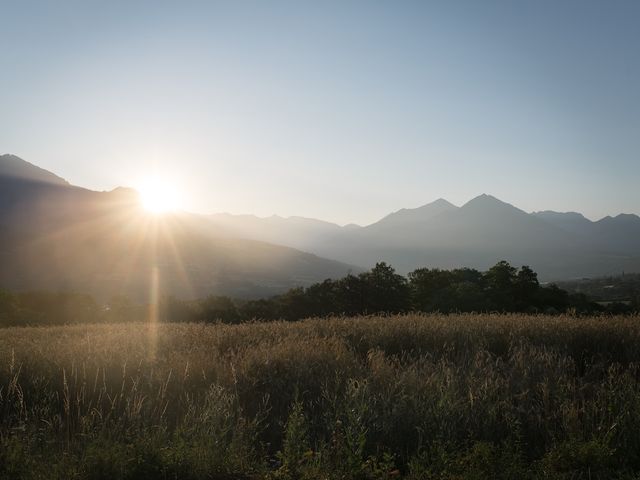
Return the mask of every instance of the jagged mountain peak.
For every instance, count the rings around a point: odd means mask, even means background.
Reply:
[[[612,216],[606,216],[594,223],[601,225],[634,225],[640,225],[640,216],[633,214],[619,214],[614,217]]]
[[[492,195],[483,193],[468,201],[463,207],[467,205],[482,204],[496,204],[511,205],[504,202]]]
[[[617,219],[634,222],[636,222],[640,220],[639,216],[635,214],[628,214],[622,213],[613,218]]]
[[[589,221],[583,214],[576,212],[571,211],[569,212],[560,212],[549,210],[540,211],[532,212],[533,216],[552,218],[561,218],[579,220],[584,220]]]
[[[461,210],[466,211],[500,212],[512,211],[511,212],[527,213],[522,210],[491,195],[484,193],[470,200],[461,207]]]
[[[457,210],[459,208],[442,198],[440,198],[434,201],[416,208],[404,208],[390,214],[366,228],[377,228],[395,226],[399,224],[412,223],[420,223],[428,220],[446,212]]]
[[[51,172],[30,163],[13,154],[4,154],[0,156],[0,176],[18,179],[20,180],[58,185],[69,186],[67,181]]]
[[[442,206],[458,208],[455,205],[443,198],[439,198],[429,204],[423,205],[423,207],[432,206]]]

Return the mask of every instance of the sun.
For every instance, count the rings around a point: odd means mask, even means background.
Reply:
[[[144,209],[152,213],[159,214],[177,210],[180,206],[180,196],[178,191],[172,183],[160,178],[148,178],[138,188],[142,205]]]

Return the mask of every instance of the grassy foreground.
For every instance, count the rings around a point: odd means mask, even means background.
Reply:
[[[436,479],[548,478],[569,479],[639,478],[640,466],[640,317],[585,318],[514,315],[410,315],[391,317],[313,319],[295,323],[267,323],[235,325],[163,324],[153,327],[142,324],[0,329],[0,478],[84,479],[385,478]]]

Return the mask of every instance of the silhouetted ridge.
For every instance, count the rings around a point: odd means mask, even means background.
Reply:
[[[46,183],[66,186],[70,185],[67,181],[60,177],[46,170],[36,166],[12,154],[0,155],[0,176],[12,178],[27,181]]]
[[[181,256],[189,258],[184,267],[200,291],[250,291],[253,283],[272,291],[291,285],[294,280],[302,284],[350,270],[355,265],[366,269],[384,260],[404,274],[421,267],[452,269],[462,267],[486,269],[501,259],[520,265],[531,265],[547,281],[640,271],[640,216],[623,214],[593,222],[576,212],[561,213],[550,211],[528,213],[491,195],[481,194],[459,208],[442,198],[416,208],[401,208],[369,226],[341,225],[311,218],[221,214],[204,216],[193,214],[171,215],[171,231],[178,237]],[[77,285],[78,278],[91,279],[95,268],[101,267],[95,285],[120,285],[125,277],[122,269],[111,276],[112,265],[127,264],[131,251],[140,252],[144,250],[129,242],[146,237],[131,235],[138,223],[126,224],[138,201],[135,190],[118,188],[110,192],[94,192],[70,185],[58,177],[12,155],[3,155],[0,165],[0,227],[4,233],[4,271],[7,284],[32,288],[48,274],[50,282],[61,281],[68,285]],[[30,237],[11,244],[6,240],[20,231],[45,238],[38,253],[26,249]],[[253,241],[289,247],[323,257],[302,256],[283,248],[277,260],[273,249]],[[16,170],[29,180],[7,176],[7,172]],[[48,263],[64,254],[69,256],[56,266]],[[24,265],[18,265],[18,250],[23,250]],[[32,272],[27,272],[25,264],[33,264]],[[332,263],[324,259],[334,259],[344,264]],[[171,270],[170,278],[180,278]],[[171,293],[184,293],[172,287]],[[144,273],[145,264],[136,269]],[[69,273],[64,280],[59,272]],[[167,245],[168,255],[174,248]]]
[[[532,215],[550,222],[558,223],[565,222],[580,223],[584,224],[593,223],[583,215],[577,212],[559,212],[548,210],[544,211],[532,212]]]
[[[621,222],[624,222],[632,224],[636,224],[640,223],[640,218],[638,215],[621,213],[614,217],[614,220]]]
[[[147,213],[141,208],[138,191],[130,188],[119,187],[111,191],[97,192],[73,186],[56,176],[14,156],[2,155],[0,166],[0,276],[0,289],[25,290],[77,290],[93,294],[104,300],[121,293],[140,300],[149,296],[149,272],[156,267],[161,278],[161,293],[187,298],[215,293],[246,297],[278,293],[293,287],[342,276],[359,268],[295,249],[240,237],[230,239],[213,226],[207,217],[178,212],[156,217]],[[276,219],[278,231],[283,219]]]
[[[475,210],[489,212],[501,212],[508,211],[526,213],[522,210],[491,195],[486,194],[482,194],[469,201],[460,208],[466,210]]]
[[[637,215],[631,214],[620,214],[614,217],[607,216],[593,223],[600,228],[629,229],[632,231],[637,231],[640,227],[640,219]]]
[[[440,198],[432,202],[419,207],[410,209],[404,208],[388,215],[377,222],[376,222],[365,228],[372,229],[389,228],[404,224],[417,223],[423,223],[439,215],[457,210],[457,207],[444,199]]]
[[[582,235],[587,235],[595,223],[588,219],[581,214],[576,212],[558,212],[546,210],[548,211],[533,212],[531,215],[536,218],[540,219],[567,232]]]

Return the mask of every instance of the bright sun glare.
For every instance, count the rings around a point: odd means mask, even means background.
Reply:
[[[142,205],[146,211],[158,214],[175,210],[180,207],[180,197],[177,190],[170,182],[157,178],[149,178],[138,189],[140,193]]]

